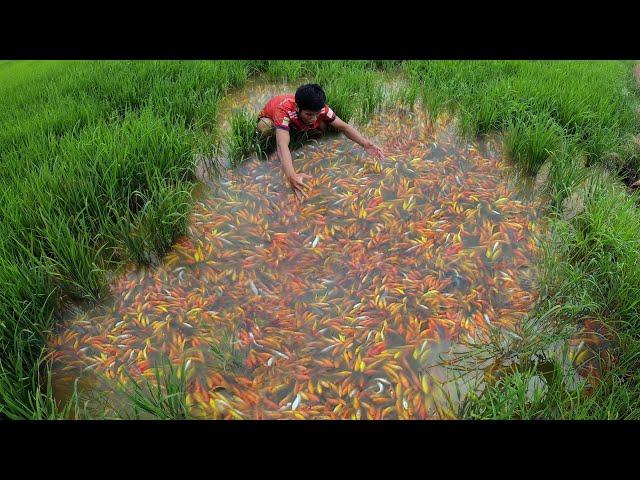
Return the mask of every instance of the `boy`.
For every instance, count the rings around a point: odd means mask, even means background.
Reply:
[[[352,126],[340,119],[326,103],[326,96],[322,88],[316,84],[307,84],[299,87],[294,95],[282,95],[272,98],[265,106],[259,114],[257,125],[258,132],[265,138],[269,137],[275,134],[277,154],[281,162],[286,176],[296,195],[307,196],[304,189],[308,187],[304,182],[304,178],[313,178],[307,174],[295,172],[289,148],[290,136],[290,129],[296,132],[304,132],[314,139],[323,134],[329,124],[334,128],[343,133],[351,140],[360,145],[370,154],[380,159],[385,158],[382,149],[364,137]]]

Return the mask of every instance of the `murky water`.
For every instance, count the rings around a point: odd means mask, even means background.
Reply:
[[[66,318],[53,339],[56,383],[62,397],[71,381],[80,375],[94,379],[89,388],[108,397],[119,382],[128,383],[126,375],[152,377],[154,361],[167,356],[174,363],[188,362],[188,401],[194,415],[205,418],[324,418],[367,419],[450,418],[455,415],[455,400],[446,369],[440,363],[462,335],[471,337],[492,327],[511,330],[523,319],[536,298],[534,272],[540,204],[517,194],[495,139],[479,145],[457,139],[452,122],[429,126],[421,114],[393,110],[376,116],[364,129],[388,154],[383,162],[366,157],[361,148],[342,136],[325,138],[293,152],[296,170],[313,175],[309,198],[300,204],[286,184],[279,162],[253,160],[203,187],[194,209],[188,237],[180,240],[156,270],[132,268],[111,286],[113,300],[107,305]],[[259,109],[264,98],[252,101]]]

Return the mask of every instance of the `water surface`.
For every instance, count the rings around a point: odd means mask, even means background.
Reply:
[[[392,109],[378,115],[362,130],[384,148],[388,158],[381,162],[367,157],[361,148],[340,135],[307,144],[294,153],[295,170],[313,175],[309,197],[300,204],[287,185],[278,160],[252,160],[201,187],[187,236],[179,240],[160,265],[153,269],[131,268],[111,285],[112,302],[65,318],[53,339],[57,387],[62,392],[78,375],[94,377],[90,390],[115,403],[125,400],[110,393],[129,376],[152,378],[154,362],[162,358],[188,365],[188,402],[194,415],[204,418],[394,419],[447,418],[455,417],[455,391],[440,360],[464,337],[473,337],[492,328],[511,330],[525,317],[536,298],[533,266],[537,249],[539,203],[518,193],[496,139],[479,144],[458,139],[453,122],[430,125],[422,114]],[[251,104],[257,110],[265,99],[257,96]],[[263,88],[263,97],[273,92]]]

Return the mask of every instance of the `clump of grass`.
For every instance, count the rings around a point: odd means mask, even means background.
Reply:
[[[5,317],[0,323],[0,349],[0,418],[17,419],[65,419],[79,412],[76,390],[64,406],[54,397],[50,360],[43,349],[46,339],[46,335],[53,323],[52,315],[48,317],[41,316],[36,318],[46,318],[46,320],[36,324],[29,322],[34,317],[23,314],[16,318]],[[25,303],[24,312],[36,306]],[[51,309],[41,306],[41,310],[51,311]]]
[[[142,264],[152,265],[157,263],[163,254],[169,249],[176,237],[186,229],[191,208],[189,191],[185,185],[174,186],[163,180],[158,180],[152,186],[148,196],[138,191],[131,193],[143,206],[134,214],[128,209],[121,213],[114,209],[112,229],[112,235],[122,258],[126,258]]]
[[[578,186],[584,183],[589,175],[590,171],[586,168],[580,151],[573,142],[563,142],[557,150],[553,152],[550,158],[550,166],[548,174],[548,178],[544,185],[544,190],[550,199],[552,211],[560,214],[564,200],[570,196],[576,190]]]
[[[189,374],[187,364],[183,363],[177,367],[168,359],[163,357],[160,362],[156,362],[153,368],[153,381],[143,375],[139,381],[127,373],[128,381],[120,386],[120,393],[128,400],[133,412],[117,411],[118,417],[124,417],[131,416],[135,419],[181,420],[192,419],[187,402],[187,393],[189,382],[188,378]]]
[[[230,371],[237,371],[243,367],[244,361],[246,356],[239,350],[237,346],[238,340],[236,332],[231,332],[225,329],[222,333],[218,342],[214,344],[210,344],[210,350],[214,358],[215,368],[216,368],[225,372]]]
[[[507,128],[506,145],[509,156],[514,160],[529,174],[536,174],[542,165],[562,144],[563,130],[552,118],[538,115],[516,120],[509,120]]]
[[[440,114],[448,111],[448,100],[444,92],[423,90],[416,83],[410,83],[404,92],[406,92],[402,101],[411,109],[415,108],[416,104],[420,99],[429,116],[430,121],[434,123]]]
[[[102,264],[102,247],[98,248],[93,247],[95,241],[86,225],[82,211],[74,219],[68,220],[58,217],[43,218],[44,226],[43,232],[47,250],[51,253],[48,263],[51,276],[61,285],[61,289],[73,297],[99,301],[106,292],[105,268]]]
[[[355,121],[362,122],[369,118],[382,104],[384,99],[384,91],[381,77],[374,72],[351,67],[337,74],[325,73],[321,77],[326,76],[326,81],[322,84],[327,94],[327,102],[339,117],[346,122]]]
[[[353,120],[356,114],[355,96],[353,91],[344,83],[335,82],[335,83],[326,84],[325,89],[329,103],[336,114],[340,118],[345,122],[349,122]]]
[[[232,111],[230,123],[231,129],[228,141],[228,151],[231,164],[234,167],[240,164],[253,150],[253,143],[255,131],[255,119],[248,110],[244,109]]]
[[[231,128],[230,134],[228,140],[228,152],[231,165],[235,167],[239,165],[249,156],[253,153],[261,153],[262,149],[261,144],[258,142],[256,130],[256,116],[244,108],[233,112],[230,120]]]
[[[221,152],[223,151],[223,137],[220,129],[216,127],[213,131],[210,131],[205,137],[199,137],[197,143],[194,148],[194,154],[195,174],[197,178],[202,179],[220,175],[224,168]]]
[[[464,133],[470,135],[499,131],[515,126],[519,138],[525,137],[518,145],[526,166],[530,160],[535,165],[549,143],[554,144],[556,136],[572,138],[583,151],[589,164],[610,162],[613,154],[620,155],[619,163],[625,165],[635,162],[624,147],[630,137],[640,131],[634,110],[637,104],[631,71],[631,62],[589,61],[419,61],[403,63],[403,68],[412,82],[424,89],[427,102],[432,99],[430,108],[459,112],[461,127]],[[530,147],[526,146],[529,140],[533,141]]]

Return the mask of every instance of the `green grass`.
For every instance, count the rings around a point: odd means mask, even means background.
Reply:
[[[152,263],[164,254],[178,236],[185,232],[190,205],[189,195],[195,181],[195,151],[208,143],[209,130],[215,125],[218,101],[232,88],[241,86],[262,62],[174,62],[95,61],[89,62],[11,62],[0,69],[0,312],[2,318],[0,344],[0,416],[34,418],[44,415],[29,398],[39,398],[40,356],[63,297],[99,300],[106,290],[106,272],[125,262]]]
[[[225,330],[218,334],[219,342],[210,344],[210,350],[214,360],[214,368],[224,372],[231,371],[238,371],[242,369],[246,355],[238,349],[236,344],[237,340],[237,333]]]
[[[637,354],[640,348],[640,278],[638,198],[617,183],[619,179],[628,185],[640,177],[640,154],[632,139],[640,132],[638,87],[631,76],[632,62],[566,61],[426,61],[405,63],[403,67],[411,80],[410,90],[420,90],[418,97],[434,119],[441,111],[456,114],[462,134],[472,136],[503,131],[507,154],[526,174],[535,175],[546,162],[548,166],[543,191],[550,197],[550,235],[545,240],[545,259],[541,268],[541,300],[528,319],[534,329],[522,335],[527,341],[512,345],[508,357],[518,364],[499,379],[478,384],[465,399],[459,413],[464,418],[637,418],[640,411]],[[603,320],[616,332],[617,341],[613,351],[617,361],[594,389],[574,385],[561,356],[544,357],[550,345],[566,343],[567,331],[583,316],[594,316]],[[539,373],[530,360],[538,355],[545,359],[554,375],[547,375],[545,392],[531,395],[530,384]],[[502,358],[496,348],[506,342],[503,335],[477,348],[475,353],[481,357]],[[407,104],[413,102],[412,94],[406,97]],[[584,198],[584,210],[578,208]]]
[[[509,150],[515,160],[534,174],[548,154],[561,147],[563,136],[567,141],[576,143],[583,151],[589,165],[598,163],[623,174],[627,182],[639,176],[640,158],[632,145],[632,136],[640,132],[640,127],[635,110],[638,105],[637,88],[631,74],[632,63],[621,61],[425,61],[405,63],[404,68],[413,84],[422,87],[424,102],[430,110],[458,112],[462,133],[472,135],[505,130],[510,138]]]
[[[120,385],[120,394],[129,402],[123,407],[116,407],[116,414],[117,418],[168,420],[185,420],[192,419],[186,400],[189,381],[189,374],[186,363],[182,363],[177,367],[164,357],[161,361],[156,363],[153,368],[153,375],[152,380],[143,375],[139,381],[128,375],[128,382]]]
[[[61,418],[78,405],[57,406],[48,383],[50,368],[44,356],[48,333],[55,325],[58,308],[64,298],[99,301],[105,292],[107,273],[127,262],[155,264],[186,229],[198,154],[213,156],[223,143],[227,146],[234,166],[255,151],[255,120],[241,110],[233,116],[231,132],[225,137],[217,125],[218,102],[232,89],[239,87],[253,74],[298,84],[312,80],[326,88],[329,104],[343,120],[363,122],[388,101],[423,105],[434,120],[440,112],[456,113],[462,133],[470,136],[503,131],[508,156],[530,176],[549,166],[545,189],[551,200],[551,236],[546,240],[541,299],[529,322],[536,327],[526,343],[510,345],[521,366],[465,401],[462,414],[469,417],[530,418],[637,418],[640,291],[638,199],[616,184],[617,178],[628,184],[640,177],[640,155],[632,140],[640,131],[637,115],[638,89],[632,79],[630,62],[468,61],[257,61],[38,61],[0,62],[0,416],[8,418]],[[546,393],[527,402],[526,389],[539,368],[527,360],[566,338],[566,330],[585,314],[601,317],[617,331],[616,363],[597,389],[567,388],[566,372],[548,377]],[[138,407],[150,414],[184,415],[179,404],[167,404],[156,394],[153,407],[138,396]],[[586,188],[585,209],[572,218],[562,217],[567,200]],[[390,100],[384,97],[385,74],[405,79],[405,84]],[[547,361],[559,372],[562,361],[550,357]],[[219,360],[226,366],[227,356],[221,349]],[[609,171],[609,176],[593,175],[601,170]]]
[[[256,118],[252,113],[245,109],[240,109],[233,112],[230,120],[231,130],[228,140],[228,153],[231,166],[235,167],[239,165],[252,153],[261,153],[261,149],[256,132]]]
[[[562,142],[564,133],[562,129],[550,116],[537,115],[526,119],[510,120],[506,129],[507,134],[505,143],[508,155],[519,164],[523,166],[527,173],[535,174],[549,157],[551,155],[556,153]]]
[[[541,302],[528,320],[532,330],[521,335],[526,341],[511,347],[510,356],[526,367],[508,373],[500,381],[486,385],[481,394],[470,394],[462,406],[461,415],[470,418],[596,418],[635,419],[640,417],[639,351],[640,346],[640,213],[637,208],[638,196],[630,195],[625,188],[609,175],[593,175],[587,182],[584,210],[567,221],[558,217],[551,220],[550,239],[546,242],[542,265]],[[603,374],[602,380],[590,390],[585,383],[576,389],[568,380],[574,373],[562,366],[566,363],[562,355],[550,355],[549,350],[554,343],[564,344],[573,324],[585,317],[601,319],[611,327],[616,336],[612,352],[617,361]],[[554,376],[547,381],[549,391],[535,400],[524,401],[526,386],[537,373],[528,362],[534,356],[544,356],[553,367]],[[493,340],[492,347],[480,346],[477,351],[486,357],[500,340]]]
[[[155,265],[168,250],[178,232],[182,233],[186,230],[191,209],[189,186],[183,182],[172,184],[158,177],[151,186],[148,194],[136,191],[130,196],[135,204],[140,205],[135,213],[128,209],[120,214],[116,209],[112,210],[113,223],[109,225],[111,238],[116,254],[121,258],[131,259],[140,264]]]

